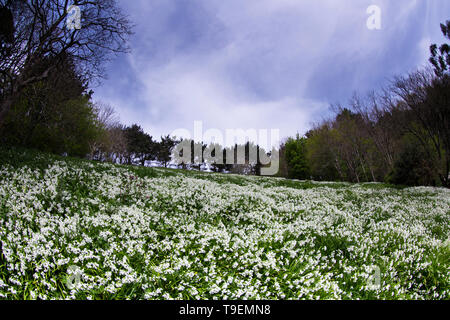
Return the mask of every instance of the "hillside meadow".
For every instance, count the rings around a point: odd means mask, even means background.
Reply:
[[[277,178],[231,175],[167,169],[124,166],[60,157],[23,149],[8,149],[0,148],[0,299],[318,299],[450,299],[450,249],[449,239],[450,189],[423,187],[408,188],[379,184],[320,183],[311,181],[296,181]]]

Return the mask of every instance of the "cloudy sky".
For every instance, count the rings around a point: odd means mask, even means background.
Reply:
[[[119,0],[120,5],[136,26],[131,41],[132,53],[118,57],[106,66],[108,79],[95,89],[94,99],[114,106],[123,124],[138,123],[149,133],[156,138],[180,128],[185,128],[193,132],[194,120],[202,120],[204,129],[215,128],[224,131],[228,129],[280,129],[281,137],[305,133],[313,123],[330,114],[329,103],[346,103],[354,92],[365,93],[386,84],[390,77],[407,72],[427,64],[430,43],[444,43],[438,24],[450,18],[450,0],[197,0]],[[370,30],[367,27],[369,5],[377,5],[381,10],[381,30]]]

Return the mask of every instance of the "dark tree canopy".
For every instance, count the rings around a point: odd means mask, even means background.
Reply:
[[[128,164],[132,164],[136,159],[143,166],[147,160],[152,160],[155,158],[153,154],[154,148],[154,143],[151,136],[144,132],[144,131],[139,125],[135,124],[131,126],[124,129],[125,138],[127,143],[128,159]]]
[[[294,179],[304,180],[310,178],[310,172],[306,157],[306,138],[300,137],[298,134],[295,139],[291,138],[288,139],[285,144],[285,154],[288,167],[288,177]]]
[[[4,44],[12,43],[14,39],[14,22],[12,12],[10,8],[1,5],[0,10],[0,44],[2,48]]]
[[[172,152],[175,147],[179,141],[169,135],[165,136],[161,136],[161,142],[158,143],[156,147],[156,158],[159,162],[163,164],[164,167],[167,167],[170,162],[172,158]]]
[[[88,146],[91,141],[96,138],[98,130],[96,126],[95,113],[90,102],[90,94],[86,92],[86,88],[75,71],[73,63],[68,59],[50,72],[47,78],[38,82],[27,85],[20,93],[12,110],[8,114],[3,125],[0,129],[0,142],[7,145],[14,145],[37,149],[58,154],[65,154],[84,157],[88,151]]]
[[[131,33],[130,23],[125,15],[120,11],[115,0],[104,0],[90,1],[84,0],[74,1],[81,13],[80,29],[72,28],[67,25],[71,3],[66,0],[30,0],[10,1],[0,0],[0,5],[3,15],[7,16],[11,13],[14,26],[13,34],[11,36],[11,19],[5,19],[5,26],[2,26],[2,49],[0,53],[0,125],[22,89],[28,85],[47,78],[52,69],[56,68],[57,64],[68,57],[74,62],[78,73],[86,80],[92,80],[103,74],[102,66],[111,53],[128,52],[126,39]],[[44,66],[43,61],[51,57],[53,63]]]

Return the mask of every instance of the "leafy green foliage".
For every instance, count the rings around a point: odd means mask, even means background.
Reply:
[[[137,160],[143,167],[146,160],[154,160],[156,157],[155,153],[156,145],[151,136],[145,133],[143,129],[137,124],[133,124],[133,125],[124,129],[124,135],[126,140],[127,148],[127,163],[130,164]]]
[[[0,128],[1,139],[4,144],[38,149],[44,151],[59,154],[65,153],[69,155],[84,157],[89,151],[89,145],[101,133],[96,121],[96,115],[90,99],[90,93],[86,93],[86,86],[76,73],[74,64],[67,58],[51,73],[47,79],[33,84],[23,89],[20,96],[8,114],[5,122]],[[45,68],[46,65],[55,63],[51,57],[42,61],[36,68]]]
[[[169,135],[165,136],[162,136],[161,139],[156,148],[156,159],[161,162],[164,166],[165,167],[167,167],[170,161],[171,161],[172,151],[175,146],[176,146],[177,142],[174,138]]]
[[[429,185],[436,185],[438,180],[439,180],[436,174],[435,163],[434,159],[430,159],[427,155],[422,146],[410,137],[404,136],[404,146],[402,151],[399,155],[394,164],[394,170],[385,178],[389,183],[406,185],[410,186]]]
[[[307,161],[306,154],[306,138],[300,137],[297,133],[297,137],[294,139],[291,138],[286,141],[285,146],[285,154],[286,160],[288,167],[288,177],[292,179],[296,179],[303,180],[310,178],[310,169]]]

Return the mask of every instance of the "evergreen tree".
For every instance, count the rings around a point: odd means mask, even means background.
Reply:
[[[178,142],[177,140],[169,135],[165,136],[161,136],[161,142],[158,143],[156,147],[156,159],[165,167],[169,166],[168,165],[171,160],[172,151]]]
[[[433,66],[436,76],[441,77],[450,71],[450,48],[449,44],[445,43],[439,47],[435,44],[431,45],[430,49],[431,55],[429,60]],[[441,30],[445,38],[450,39],[450,20],[447,20],[445,24],[441,24]]]

